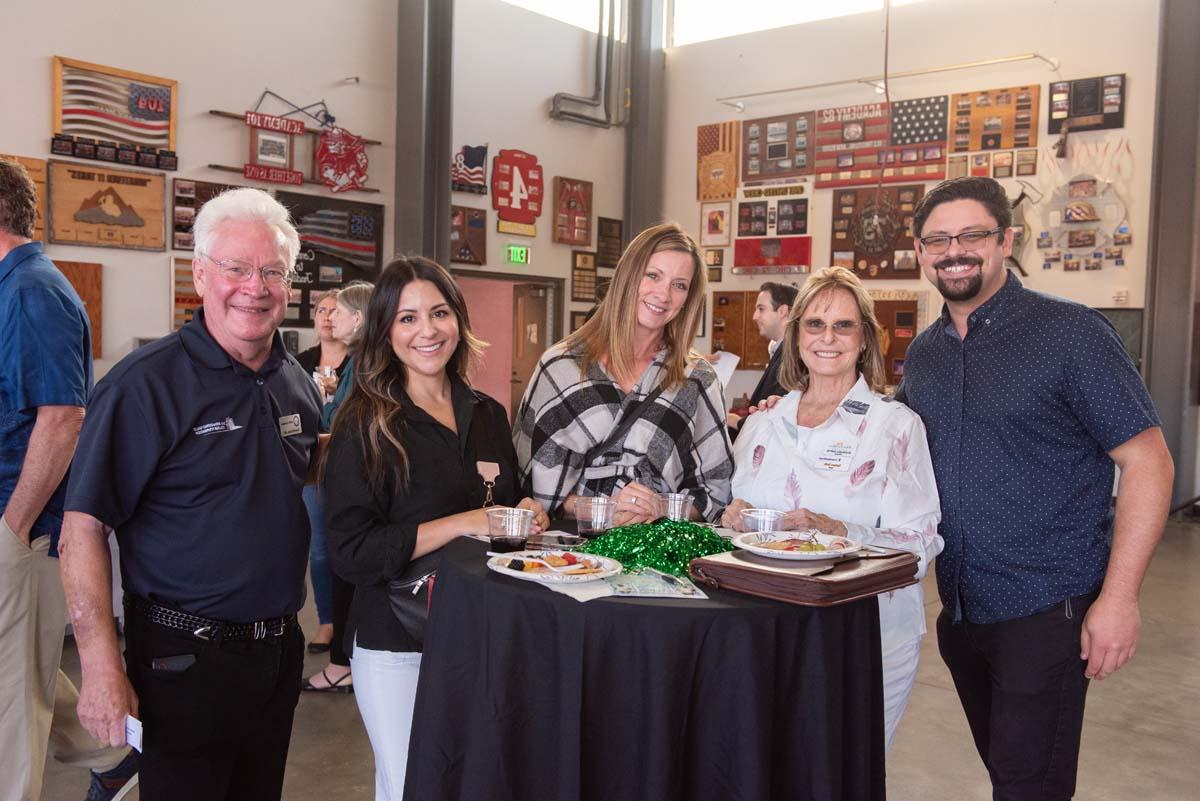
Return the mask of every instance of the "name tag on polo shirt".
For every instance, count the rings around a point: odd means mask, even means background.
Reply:
[[[278,421],[281,436],[286,437],[293,436],[302,433],[302,428],[301,417],[299,413],[296,414],[281,416]]]
[[[849,472],[857,444],[849,441],[837,440],[820,447],[814,460],[814,466],[819,469],[840,472]]]

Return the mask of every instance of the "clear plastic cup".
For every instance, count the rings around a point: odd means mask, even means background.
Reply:
[[[532,510],[504,507],[499,507],[487,510],[488,532],[492,551],[507,552],[523,550],[528,540],[533,514]]]
[[[766,532],[776,530],[779,522],[783,516],[783,512],[775,510],[762,508],[750,508],[741,511],[741,520],[743,529],[748,532]]]
[[[574,502],[574,509],[578,533],[585,537],[594,537],[602,534],[612,527],[617,502],[610,498],[600,496],[578,497]]]
[[[658,514],[674,521],[689,519],[692,507],[692,496],[687,493],[661,493],[656,495],[658,503]]]

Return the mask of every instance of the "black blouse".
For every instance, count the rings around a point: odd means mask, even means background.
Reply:
[[[302,367],[311,375],[317,368],[320,362],[321,348],[320,342],[318,344],[303,351],[295,357]],[[346,356],[338,366],[336,370],[340,381],[344,374],[349,358],[349,351]]]
[[[356,434],[339,432],[330,442],[324,482],[330,556],[336,573],[356,586],[345,641],[349,653],[356,636],[358,645],[367,649],[402,652],[420,650],[393,615],[387,593],[387,582],[400,576],[412,559],[419,524],[483,506],[486,490],[477,470],[476,461],[492,461],[501,466],[492,497],[497,505],[513,505],[518,501],[516,459],[507,418],[499,403],[452,376],[452,402],[458,433],[451,431],[405,397],[401,403],[406,423],[401,438],[409,462],[409,480],[406,487],[391,470],[380,491],[370,489],[363,446]],[[475,416],[481,416],[473,431],[471,423]]]

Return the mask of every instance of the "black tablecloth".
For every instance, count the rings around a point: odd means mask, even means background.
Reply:
[[[804,608],[727,592],[709,591],[709,601],[602,599],[581,603],[540,586],[487,571],[484,544],[462,538],[446,547],[435,587],[415,710],[405,798],[411,801],[761,801],[848,801],[885,798],[882,696],[877,601],[871,599],[828,609]]]

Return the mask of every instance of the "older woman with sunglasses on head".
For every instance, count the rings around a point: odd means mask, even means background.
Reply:
[[[770,408],[746,419],[735,445],[734,500],[723,514],[722,524],[741,529],[741,510],[753,507],[784,510],[783,529],[812,530],[912,552],[919,558],[918,578],[944,546],[938,531],[940,505],[925,430],[919,417],[902,404],[880,394],[885,379],[879,329],[870,300],[859,278],[843,268],[826,268],[813,274],[798,294],[785,328],[780,383],[790,392]],[[879,597],[882,646],[886,745],[890,746],[915,679],[921,640],[926,630],[922,589],[919,584]]]

